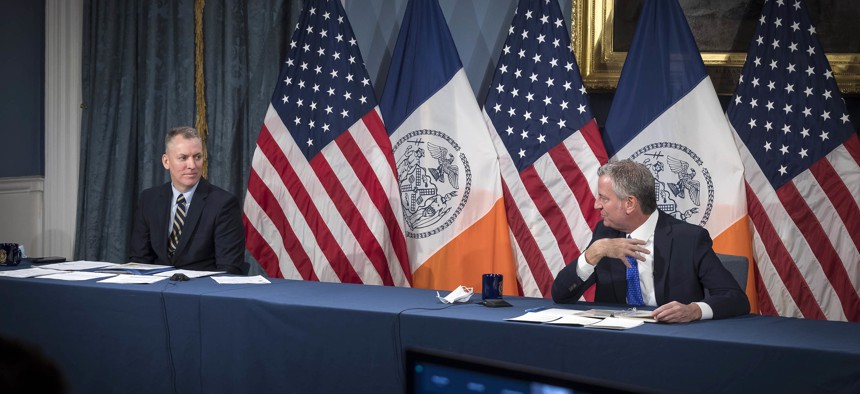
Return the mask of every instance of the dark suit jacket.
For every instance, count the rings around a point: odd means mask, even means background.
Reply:
[[[729,272],[724,268],[712,248],[712,243],[709,233],[701,227],[684,222],[660,211],[654,235],[654,285],[657,304],[662,305],[672,301],[677,301],[685,304],[703,301],[712,308],[715,319],[748,314],[750,309],[749,302],[744,292]],[[582,281],[576,273],[576,260],[568,264],[556,277],[552,289],[553,300],[558,303],[575,303],[592,283],[596,283],[595,302],[626,304],[626,266],[618,259],[606,257],[598,262],[593,273],[586,281]],[[596,226],[591,243],[604,238],[624,238],[626,234],[607,227],[601,221]],[[704,288],[709,289],[710,295],[705,297]]]
[[[191,202],[175,253],[171,258],[168,254],[168,244],[170,213],[173,196],[170,182],[146,190],[141,193],[135,216],[129,247],[129,262],[135,262],[171,265],[182,269],[223,271],[235,274],[239,274],[244,263],[244,247],[245,239],[240,207],[236,198],[228,192],[213,185],[201,178],[193,196]]]

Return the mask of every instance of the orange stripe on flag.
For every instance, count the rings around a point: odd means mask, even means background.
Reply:
[[[481,292],[482,275],[486,273],[504,274],[503,295],[517,295],[517,277],[507,225],[503,200],[499,199],[488,213],[427,259],[413,274],[413,287],[453,291],[459,284],[474,288],[475,293]]]
[[[755,263],[752,252],[751,236],[749,220],[747,214],[713,239],[713,248],[717,253],[734,255],[747,257],[749,263],[748,268],[747,284],[745,290],[750,303],[750,313],[759,314],[754,267]]]

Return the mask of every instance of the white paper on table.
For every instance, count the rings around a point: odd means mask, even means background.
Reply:
[[[550,309],[545,309],[534,312],[543,315],[558,316],[579,315],[584,312],[580,310],[569,309],[553,308],[548,308]]]
[[[644,321],[635,319],[623,318],[608,317],[597,323],[586,326],[592,328],[599,328],[620,330],[624,330],[639,326],[645,323]]]
[[[638,310],[635,308],[625,310],[605,309],[593,309],[582,312],[582,316],[598,318],[606,318],[606,317],[631,319],[640,320],[644,322],[654,323],[658,322],[651,316],[652,311],[646,310]]]
[[[523,315],[511,318],[506,319],[504,320],[510,321],[529,322],[540,323],[544,323],[553,321],[561,318],[561,316],[557,316],[545,314],[541,314],[540,312],[528,312]]]
[[[223,276],[213,277],[211,278],[220,284],[268,284],[272,282],[259,275],[255,276]]]
[[[40,279],[51,279],[71,281],[79,281],[109,277],[117,275],[116,274],[109,273],[89,272],[77,271],[68,271],[70,272],[65,272],[43,276],[40,277]]]
[[[71,262],[67,262],[43,265],[39,268],[41,268],[68,271],[75,271],[93,269],[100,268],[104,268],[117,265],[118,264],[106,262],[82,261],[73,261]]]
[[[570,325],[587,326],[595,324],[602,321],[601,319],[585,317],[580,316],[576,315],[566,315],[557,320],[549,322],[549,324]]]
[[[153,274],[153,276],[166,277],[170,277],[175,274],[185,274],[189,278],[196,278],[214,275],[217,274],[223,274],[223,271],[204,271],[190,270],[178,269],[176,270],[166,271]]]
[[[120,274],[113,277],[105,279],[98,281],[98,283],[110,283],[133,284],[148,284],[157,282],[167,279],[164,277],[144,275]]]
[[[46,275],[60,273],[65,272],[51,269],[47,269],[36,267],[32,268],[21,269],[6,271],[0,271],[0,277],[27,278],[42,276]]]

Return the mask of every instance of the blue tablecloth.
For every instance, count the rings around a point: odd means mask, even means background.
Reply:
[[[398,393],[403,387],[402,354],[405,347],[420,347],[470,355],[674,392],[781,391],[790,392],[860,392],[860,324],[757,316],[677,325],[648,324],[625,331],[616,331],[509,322],[503,320],[523,313],[526,308],[554,306],[550,300],[506,296],[513,308],[487,308],[474,304],[447,306],[438,301],[430,290],[278,280],[268,285],[218,285],[210,278],[142,285],[118,285],[38,279],[0,278],[0,334],[37,345],[64,370],[73,392],[209,393],[232,392],[341,392]],[[631,360],[635,360],[634,368],[622,367]],[[589,306],[564,306],[583,310]]]

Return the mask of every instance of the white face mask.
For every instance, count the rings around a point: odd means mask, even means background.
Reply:
[[[460,302],[465,303],[469,300],[473,293],[473,288],[460,285],[449,294],[443,298],[437,290],[437,298],[442,302],[447,304],[451,304],[456,302]]]

